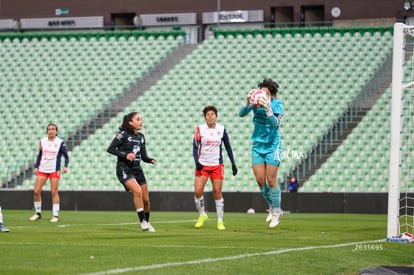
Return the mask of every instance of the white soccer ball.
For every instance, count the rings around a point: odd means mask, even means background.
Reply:
[[[256,108],[260,107],[260,99],[263,97],[267,97],[267,93],[264,91],[260,89],[254,89],[249,98],[249,102],[253,105],[254,108]]]
[[[401,235],[401,239],[404,240],[406,240],[410,242],[414,242],[414,235],[411,234],[407,232],[405,232]]]
[[[256,209],[250,208],[247,210],[247,214],[255,214],[255,210]]]

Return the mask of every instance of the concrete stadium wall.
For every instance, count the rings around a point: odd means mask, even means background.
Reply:
[[[143,1],[129,0],[104,0],[86,1],[82,0],[64,1],[36,0],[37,1],[17,0],[2,0],[0,3],[0,18],[9,19],[55,17],[55,10],[59,8],[64,8],[69,10],[69,16],[104,16],[105,25],[109,25],[111,14],[118,13],[151,14],[176,13],[186,13],[193,12],[198,13],[197,24],[201,24],[201,14],[204,12],[214,12],[218,10],[218,1],[203,1],[181,0],[176,1],[166,0]],[[294,18],[294,22],[301,22],[302,7],[324,6],[325,20],[346,19],[393,18],[402,16],[404,12],[403,7],[404,0],[397,1],[387,0],[350,0],[346,1],[332,0],[259,0],[254,1],[248,0],[240,0],[238,1],[221,1],[220,10],[223,11],[246,10],[263,10],[265,22],[270,22],[271,12],[271,7],[289,7],[293,8]],[[334,18],[331,14],[331,9],[338,6],[341,10],[341,14],[339,18]]]
[[[356,213],[379,214],[387,213],[388,203],[388,193],[282,193],[282,208],[293,213]],[[131,193],[123,191],[60,191],[61,206],[61,210],[134,210]],[[150,192],[151,208],[154,211],[195,211],[193,196],[193,192]],[[253,208],[258,212],[265,212],[267,207],[259,192],[227,192],[223,194],[225,202],[225,212],[244,212],[249,208]],[[33,209],[33,191],[29,190],[12,190],[4,189],[0,191],[0,205],[5,209]],[[211,192],[206,192],[205,195],[207,212],[215,212],[215,206],[213,197]],[[51,202],[50,191],[44,191],[42,194],[43,206],[45,210],[51,209]]]

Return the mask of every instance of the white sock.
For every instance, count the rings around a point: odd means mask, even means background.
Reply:
[[[279,208],[274,208],[273,213],[278,213],[282,212],[282,210],[279,206]]]
[[[0,223],[3,223],[3,218],[1,205],[0,207]]]
[[[204,202],[204,197],[202,196],[199,198],[194,197],[195,205],[198,211],[200,216],[201,216],[205,215]]]
[[[269,205],[269,213],[272,214],[273,214],[274,210],[272,205]]]
[[[59,215],[60,208],[60,204],[53,204],[52,206],[53,216],[58,217]]]
[[[217,216],[217,221],[219,222],[223,222],[224,210],[224,199],[222,198],[218,200],[215,200]]]
[[[38,202],[34,202],[35,213],[41,213],[42,202],[40,201]]]

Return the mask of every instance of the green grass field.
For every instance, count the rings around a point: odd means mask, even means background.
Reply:
[[[113,212],[109,211],[61,211],[61,221],[56,224],[48,222],[52,212],[44,211],[42,220],[31,222],[27,219],[34,213],[29,211],[3,209],[4,221],[12,232],[0,234],[0,274],[175,274],[357,274],[364,268],[385,265],[414,266],[414,244],[389,243],[385,241],[386,229],[386,215],[348,214],[285,214],[278,228],[269,229],[264,221],[266,214],[225,213],[226,231],[217,231],[215,213],[209,213],[210,218],[202,229],[194,229],[197,212],[152,212],[151,222],[158,232],[152,233],[140,232],[134,211]]]

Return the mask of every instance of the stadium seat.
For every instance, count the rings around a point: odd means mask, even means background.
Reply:
[[[285,104],[286,113],[281,129],[284,147],[305,152],[316,144],[321,135],[332,123],[367,82],[392,48],[389,32],[383,41],[377,34],[362,35],[358,32],[334,33],[317,31],[313,33],[262,35],[265,45],[259,48],[253,44],[257,37],[240,35],[211,37],[202,42],[191,54],[159,81],[125,112],[135,109],[142,110],[145,121],[144,130],[148,140],[148,151],[166,163],[178,162],[191,164],[187,166],[170,167],[165,165],[144,168],[149,179],[158,179],[153,186],[159,190],[192,190],[192,173],[191,143],[194,127],[203,121],[201,111],[206,104],[215,104],[219,109],[219,122],[227,127],[234,143],[233,147],[239,163],[248,163],[240,177],[231,178],[234,183],[229,190],[248,191],[258,191],[252,179],[250,164],[250,136],[252,129],[251,117],[241,118],[237,116],[239,106],[246,92],[257,84],[264,77],[275,77],[281,84],[279,97]],[[65,82],[51,90],[58,92],[73,93],[74,98],[87,98],[84,105],[69,99],[71,115],[58,116],[63,122],[62,127],[70,131],[82,124],[85,119],[84,112],[100,109],[146,70],[173,48],[182,43],[183,39],[131,37],[100,36],[96,38],[50,40],[44,39],[21,42],[4,39],[1,43],[13,54],[6,61],[16,64],[28,65],[27,59],[41,65],[46,58],[37,58],[39,50],[51,55],[58,48],[64,48],[67,56],[53,55],[47,64],[63,71],[68,71],[72,68],[80,68],[71,71],[70,76],[62,76],[56,83]],[[99,133],[88,137],[91,142],[83,143],[72,151],[73,157],[82,165],[74,164],[79,171],[83,171],[86,147],[104,152],[109,141],[118,127],[123,116],[119,116],[104,126]],[[335,165],[335,170],[340,179],[333,178],[329,186],[323,179],[323,168],[315,176],[315,182],[311,182],[302,190],[315,191],[339,191],[348,187],[345,183],[352,180],[342,170]],[[93,181],[103,183],[100,187],[89,185],[74,176],[69,176],[76,183],[68,185],[84,188],[119,188],[108,183],[114,178],[98,177]],[[296,162],[290,159],[282,163],[279,172],[279,181],[287,174]],[[113,169],[114,157],[103,154],[100,169]],[[173,118],[176,113],[182,114],[178,122],[170,117],[161,120],[154,110],[158,106]],[[374,142],[357,146],[356,150],[367,150],[379,144]],[[269,56],[277,58],[279,66],[256,61],[267,60]],[[40,102],[29,106],[22,103],[21,108],[44,109]],[[53,80],[42,78],[48,84],[36,87],[46,90],[53,86]],[[33,48],[37,49],[21,59],[15,60],[21,53]],[[351,158],[346,153],[348,145],[344,145],[344,150],[336,159]],[[349,186],[350,190],[369,190],[359,186]],[[20,70],[20,66],[10,66],[14,73]],[[7,106],[15,101],[11,100],[0,104]],[[359,163],[364,163],[365,156],[359,156]],[[372,185],[372,192],[382,188]],[[122,68],[113,60],[119,58]],[[56,94],[51,96],[53,102],[57,101]],[[117,83],[110,88],[104,89],[112,83]],[[361,137],[356,135],[352,138],[357,140]],[[57,113],[58,108],[49,112]],[[371,122],[378,124],[374,117]],[[18,97],[22,92],[14,92]],[[226,158],[226,167],[230,167]],[[42,98],[50,97],[42,94]]]

